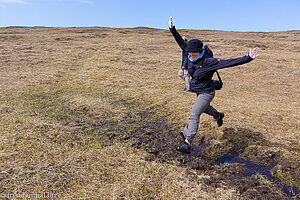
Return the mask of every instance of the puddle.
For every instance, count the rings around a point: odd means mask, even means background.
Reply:
[[[285,187],[282,189],[282,193],[283,192],[288,195],[290,199],[296,199],[300,198],[297,196],[299,193],[299,189],[297,187],[293,186],[294,187]]]
[[[269,179],[272,179],[272,175],[270,174],[270,170],[274,167],[262,167],[251,162],[247,161],[245,161],[235,156],[229,156],[225,155],[225,156],[219,158],[218,161],[218,162],[222,164],[225,163],[236,163],[243,164],[243,166],[247,169],[245,173],[243,173],[243,176],[248,177],[256,174],[260,174],[265,176]]]
[[[241,175],[244,177],[249,177],[256,174],[260,174],[265,176],[268,180],[273,181],[274,181],[274,179],[271,174],[270,171],[273,167],[263,167],[255,164],[251,162],[247,161],[241,159],[236,156],[230,156],[226,155],[219,158],[218,161],[220,164],[229,163],[235,163],[242,164],[245,169],[248,169]],[[281,191],[284,193],[291,199],[295,197],[299,194],[299,190],[297,187],[293,186],[294,187],[286,186],[281,189]],[[277,181],[276,181],[274,182],[279,182]]]
[[[262,175],[272,182],[279,186],[279,185],[284,186],[270,174],[270,170],[275,166],[267,167],[263,167],[252,162],[244,160],[235,155],[230,154],[224,155],[215,160],[210,156],[207,157],[207,153],[212,146],[204,142],[200,145],[193,147],[191,154],[178,154],[174,147],[182,140],[179,134],[175,134],[177,131],[169,128],[165,120],[151,119],[151,113],[147,112],[139,112],[140,122],[140,126],[135,129],[131,134],[131,138],[137,142],[134,146],[138,148],[143,148],[155,157],[159,158],[162,160],[179,159],[185,165],[183,166],[196,167],[195,169],[207,169],[217,164],[221,165],[225,163],[239,163],[242,170],[235,176],[236,180],[246,177],[247,178],[257,174]],[[293,186],[285,186],[280,189],[288,198],[295,199],[299,193],[299,189]],[[274,194],[265,194],[264,191],[259,191],[259,194],[270,197]],[[220,154],[223,146],[219,146]],[[241,186],[248,190],[247,186]],[[218,156],[216,153],[214,156]],[[243,184],[242,180],[240,183]]]

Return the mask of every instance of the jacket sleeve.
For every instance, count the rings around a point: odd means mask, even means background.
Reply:
[[[188,59],[186,55],[183,53],[182,54],[182,66],[186,68],[187,70],[188,68],[188,60],[186,59]]]
[[[170,28],[170,31],[178,44],[183,51],[185,51],[185,49],[187,45],[187,43],[183,40],[182,36],[178,33],[174,25],[173,28]]]
[[[215,58],[206,58],[201,66],[193,72],[193,74],[190,73],[190,74],[193,78],[199,81],[201,81],[208,78],[207,74],[213,71],[215,71],[219,69],[231,67],[244,64],[249,62],[253,60],[249,55],[243,57],[225,60],[223,60]]]
[[[252,61],[253,59],[248,55],[246,56],[240,57],[238,58],[223,60],[215,58],[209,58],[205,59],[205,62],[203,63],[203,67],[207,68],[210,71],[214,71],[219,69],[232,67],[235,66],[244,64]]]

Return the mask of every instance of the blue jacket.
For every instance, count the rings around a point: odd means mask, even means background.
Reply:
[[[198,94],[203,93],[209,93],[214,92],[212,77],[216,70],[235,66],[247,63],[253,60],[249,55],[238,58],[224,60],[213,58],[213,54],[211,50],[206,46],[202,49],[204,49],[204,54],[202,58],[194,62],[188,59],[188,71],[192,78],[190,82],[190,86],[191,92],[194,92]],[[175,28],[175,26],[170,30],[176,41],[182,49],[187,58],[189,53],[185,51],[187,44],[182,38]]]

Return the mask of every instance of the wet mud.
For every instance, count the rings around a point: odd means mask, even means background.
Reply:
[[[141,149],[148,152],[147,161],[151,161],[164,162],[174,164],[206,174],[208,178],[203,178],[199,181],[216,188],[224,187],[235,188],[241,195],[247,199],[299,199],[299,164],[292,161],[287,160],[280,151],[263,150],[267,147],[279,147],[287,149],[290,148],[280,144],[272,143],[266,140],[261,133],[242,128],[236,129],[226,127],[223,131],[223,137],[218,139],[211,135],[197,135],[193,144],[191,154],[182,154],[175,149],[182,141],[180,134],[180,129],[169,123],[164,115],[156,115],[160,108],[152,107],[145,109],[141,108],[132,100],[118,100],[113,103],[125,107],[128,111],[121,116],[117,117],[107,113],[106,117],[98,117],[91,114],[88,108],[84,107],[76,109],[72,109],[68,106],[62,109],[62,114],[58,120],[67,126],[71,124],[74,128],[74,133],[84,133],[88,135],[96,135],[99,140],[103,141],[103,146],[118,142],[122,142],[130,144],[132,148]],[[193,177],[197,180],[200,177]]]
[[[147,111],[143,111],[138,114],[141,118],[141,126],[133,131],[127,139],[132,141],[131,147],[146,150],[150,154],[146,159],[149,161],[157,160],[156,161],[172,163],[175,161],[181,166],[193,169],[203,173],[209,174],[209,178],[202,180],[207,184],[217,188],[223,185],[235,188],[239,191],[242,196],[248,199],[299,199],[299,187],[297,180],[299,180],[299,172],[296,167],[291,167],[290,161],[285,158],[280,151],[260,151],[253,145],[268,146],[279,146],[264,139],[263,134],[246,129],[241,128],[236,130],[232,128],[228,128],[224,129],[221,143],[214,144],[215,137],[197,135],[197,143],[192,145],[193,148],[191,154],[183,154],[175,150],[175,147],[181,143],[182,139],[179,134],[181,130],[172,129],[165,120],[153,118],[151,114]],[[284,173],[288,174],[288,180],[278,178],[277,173]]]
[[[132,146],[138,148],[142,148],[151,154],[148,158],[149,161],[156,160],[172,163],[172,160],[179,161],[181,166],[198,170],[210,174],[210,178],[203,181],[217,188],[225,184],[235,188],[247,199],[299,199],[299,186],[290,182],[285,182],[279,179],[276,175],[278,166],[282,167],[282,171],[288,173],[297,180],[297,172],[291,166],[289,161],[283,157],[280,152],[275,152],[267,151],[251,159],[252,151],[248,149],[247,143],[232,143],[231,138],[219,144],[212,144],[203,137],[200,144],[194,144],[191,154],[183,154],[175,150],[176,145],[180,144],[181,138],[177,133],[166,132],[161,136],[162,132],[155,134],[155,131],[149,135],[149,137],[144,137],[143,132],[139,135],[134,136],[135,141]],[[237,131],[244,134],[251,133],[255,137],[259,137],[258,133],[253,133],[249,130],[242,129]],[[224,129],[224,137],[231,131],[236,134],[235,129]],[[157,128],[162,127],[161,123],[158,123]],[[152,123],[150,127],[156,127]]]

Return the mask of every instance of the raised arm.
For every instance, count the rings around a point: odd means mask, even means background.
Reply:
[[[183,39],[181,35],[179,34],[175,28],[175,26],[173,26],[172,17],[170,17],[169,20],[169,27],[170,31],[178,44],[183,51],[185,51],[185,47],[186,49],[187,44]]]

